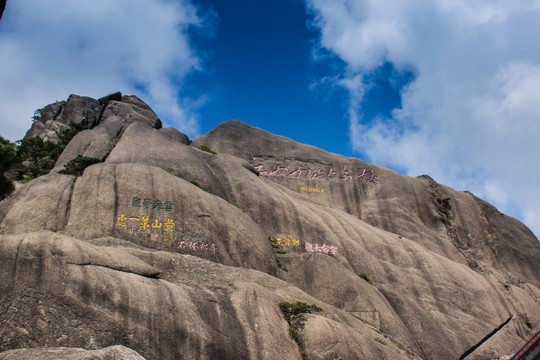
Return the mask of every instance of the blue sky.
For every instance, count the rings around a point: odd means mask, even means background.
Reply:
[[[70,93],[98,97],[119,90],[126,94],[137,94],[155,110],[165,124],[185,132],[192,138],[210,130],[224,120],[237,119],[298,141],[386,166],[408,175],[430,174],[435,180],[459,190],[469,190],[540,233],[540,211],[536,199],[540,198],[540,145],[540,46],[540,0],[493,1],[347,0],[218,1],[214,0],[99,0],[74,2],[70,0],[9,0],[0,27],[0,134],[12,140],[21,138],[30,125],[34,110],[53,101],[66,99]]]
[[[209,71],[193,73],[192,84],[204,84],[196,90],[208,94],[208,100],[199,112],[201,120],[201,133],[207,132],[223,121],[231,119],[241,120],[274,133],[291,137],[298,141],[320,146],[330,151],[352,155],[351,147],[346,136],[348,127],[345,112],[344,91],[331,94],[309,88],[327,70],[328,64],[314,62],[311,56],[312,43],[316,41],[317,32],[308,28],[307,23],[309,19],[303,3],[298,0],[289,0],[266,3],[233,0],[229,1],[200,1],[205,8],[217,15],[214,36],[197,36],[196,40],[209,67]]]

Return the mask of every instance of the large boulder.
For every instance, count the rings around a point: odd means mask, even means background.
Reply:
[[[0,204],[0,311],[6,316],[0,319],[0,351],[48,347],[66,347],[96,350],[120,344],[149,359],[209,358],[232,359],[348,359],[369,358],[392,359],[456,359],[482,341],[470,358],[509,353],[540,321],[539,241],[526,227],[470,193],[456,191],[425,176],[412,178],[364,161],[330,153],[233,120],[192,141],[172,128],[164,129],[155,113],[137,97],[123,97],[120,102],[109,98],[97,125],[78,134],[68,145],[51,173],[27,183]],[[55,173],[68,161],[78,155],[101,158],[105,161],[88,167],[80,177]],[[318,305],[324,311],[300,313],[291,318],[279,309],[282,302]]]
[[[0,360],[25,360],[29,359],[52,360],[144,360],[144,358],[131,349],[117,345],[98,350],[88,350],[77,348],[60,348],[20,349],[7,351],[0,354]]]
[[[89,127],[90,128],[94,127],[99,122],[100,109],[100,105],[97,100],[89,97],[72,94],[69,97],[64,107],[62,115],[62,120],[65,124],[74,123]]]
[[[39,113],[35,115],[34,121],[31,128],[25,133],[25,138],[30,138],[38,136],[44,138],[42,139],[56,142],[58,139],[57,132],[69,127],[62,121],[61,115],[65,107],[66,101],[60,101],[46,106],[38,111]]]

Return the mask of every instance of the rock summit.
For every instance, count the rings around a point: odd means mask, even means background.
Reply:
[[[456,191],[426,176],[410,177],[364,161],[327,152],[234,120],[223,123],[194,140],[173,128],[164,128],[153,110],[137,97],[114,93],[98,100],[75,95],[41,109],[26,136],[58,141],[58,133],[73,123],[86,127],[69,142],[50,173],[29,181],[0,203],[0,359],[356,359],[457,359],[467,354],[467,359],[501,358],[511,354],[538,329],[540,318],[540,242],[527,227],[467,191]],[[77,176],[58,173],[77,156],[101,159]]]

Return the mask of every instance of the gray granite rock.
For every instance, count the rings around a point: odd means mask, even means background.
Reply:
[[[121,101],[109,100],[96,126],[77,135],[66,148],[52,173],[26,183],[0,205],[0,350],[67,347],[97,350],[120,344],[149,359],[359,359],[456,359],[511,316],[513,320],[473,353],[471,358],[507,354],[540,322],[539,242],[528,228],[468,192],[455,191],[424,176],[412,178],[361,160],[337,155],[231,120],[193,141],[172,128],[161,129],[161,121],[140,98],[122,96]],[[282,302],[317,304],[323,312],[303,315],[302,325],[291,330],[278,305]],[[76,155],[99,157],[111,151],[104,163],[89,166],[79,178],[55,172]],[[363,273],[370,275],[372,285],[358,275]],[[54,107],[63,115],[63,104]],[[203,145],[217,153],[204,152]]]
[[[113,346],[98,350],[88,350],[77,348],[47,348],[10,350],[2,353],[0,353],[0,360],[26,360],[30,359],[49,360],[144,360],[144,358],[132,350],[123,346]]]

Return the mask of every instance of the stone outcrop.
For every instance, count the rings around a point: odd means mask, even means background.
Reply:
[[[79,97],[44,107],[42,129],[34,123],[33,130],[37,136],[48,136],[47,122],[69,123],[68,118],[87,122],[90,128],[73,137],[51,173],[26,183],[0,205],[0,359],[35,352],[45,359],[48,351],[72,351],[82,358],[101,351],[122,351],[118,358],[175,359],[452,359],[466,353],[495,329],[501,328],[466,359],[504,356],[538,327],[540,316],[539,242],[528,228],[468,192],[455,191],[424,176],[412,178],[364,161],[334,154],[231,120],[193,141],[173,128],[163,129],[157,115],[137,97],[114,94],[94,101]],[[280,302],[313,304],[324,311],[305,314],[300,326],[291,328],[280,309]],[[57,174],[64,164],[78,155],[105,159],[87,168],[81,177]]]
[[[130,123],[136,121],[142,121],[156,128],[161,128],[161,122],[157,116],[147,104],[135,96],[122,96],[121,92],[116,92],[103,97],[98,100],[89,97],[72,94],[68,97],[67,101],[61,101],[48,105],[37,111],[33,124],[25,136],[27,138],[38,136],[46,140],[55,142],[59,139],[57,133],[68,128],[70,123],[81,125],[90,129],[94,128],[98,124],[107,122],[112,123]],[[108,131],[114,131],[110,127]]]
[[[30,359],[51,360],[144,360],[144,358],[132,350],[122,346],[113,346],[104,349],[96,350],[88,350],[76,348],[55,348],[33,349],[26,349],[10,350],[0,354],[0,360],[26,360]]]

